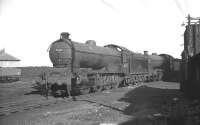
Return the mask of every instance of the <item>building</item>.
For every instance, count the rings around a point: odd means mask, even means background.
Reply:
[[[17,58],[5,52],[5,49],[1,49],[3,50],[0,50],[0,67],[19,67],[20,65],[20,60]]]

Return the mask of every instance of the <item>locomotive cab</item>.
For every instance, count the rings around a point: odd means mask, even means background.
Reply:
[[[107,47],[113,49],[114,49],[120,52],[121,56],[121,69],[123,73],[128,74],[130,73],[130,57],[131,53],[127,48],[119,46],[112,44],[110,44],[103,47]]]

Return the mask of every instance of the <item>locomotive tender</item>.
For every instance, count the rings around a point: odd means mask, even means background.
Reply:
[[[54,94],[61,90],[64,94],[69,95],[73,93],[83,94],[91,92],[100,91],[105,89],[109,89],[114,88],[121,86],[126,86],[130,84],[134,84],[142,82],[155,81],[161,80],[164,73],[165,72],[163,68],[166,63],[166,57],[170,56],[165,54],[161,55],[153,54],[149,56],[147,51],[144,51],[144,54],[135,53],[123,47],[116,45],[110,44],[103,47],[97,46],[95,41],[91,40],[87,41],[85,44],[72,41],[69,37],[70,33],[63,32],[58,40],[52,43],[49,50],[49,55],[50,59],[53,64],[52,70],[47,73],[43,74],[43,79],[47,85],[48,89],[50,89]],[[171,63],[167,63],[168,66]]]

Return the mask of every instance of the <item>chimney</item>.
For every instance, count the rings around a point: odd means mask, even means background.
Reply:
[[[144,55],[147,56],[148,56],[148,51],[144,51]]]
[[[60,36],[60,39],[69,39],[69,35],[71,35],[67,32],[62,32]]]

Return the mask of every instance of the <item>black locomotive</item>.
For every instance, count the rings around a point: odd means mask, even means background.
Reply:
[[[158,55],[155,53],[149,56],[147,51],[144,51],[145,54],[135,53],[121,46],[110,44],[103,47],[96,46],[96,41],[90,40],[85,43],[80,43],[73,41],[69,38],[69,33],[61,33],[60,39],[52,43],[49,50],[49,55],[50,59],[53,64],[53,68],[48,72],[42,74],[43,81],[46,85],[47,89],[53,91],[51,92],[55,94],[59,92],[63,94],[69,95],[73,93],[83,94],[91,92],[100,91],[105,89],[109,89],[132,84],[132,85],[143,82],[153,81],[157,81],[162,79],[164,75],[172,71],[172,66],[174,58],[166,54]]]

